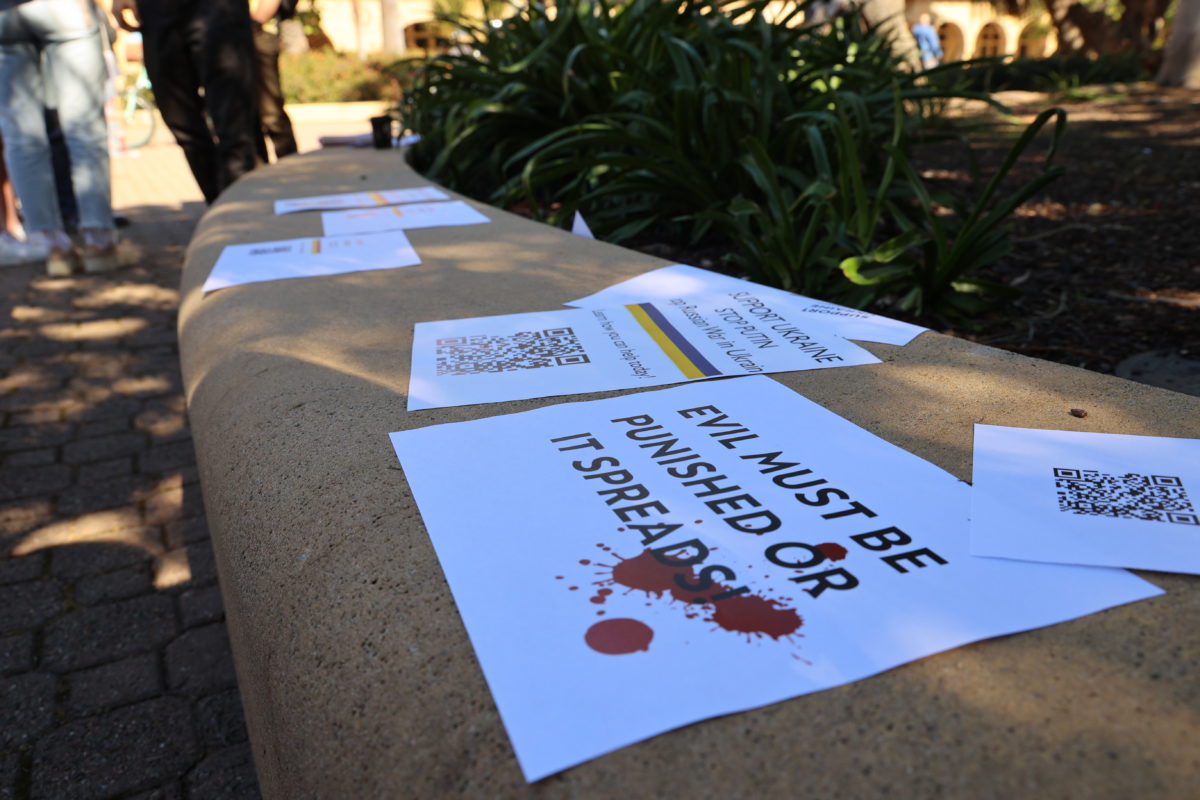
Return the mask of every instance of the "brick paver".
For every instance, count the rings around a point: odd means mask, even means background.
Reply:
[[[132,798],[255,798],[258,793],[229,647],[185,412],[175,338],[179,275],[186,243],[204,207],[177,148],[164,141],[113,163],[115,204],[134,222],[125,235],[143,249],[138,265],[111,275],[50,280],[34,266],[0,269],[0,800]]]

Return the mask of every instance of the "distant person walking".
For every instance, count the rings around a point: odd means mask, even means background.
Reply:
[[[258,82],[257,87],[259,115],[263,133],[271,140],[276,160],[298,152],[291,121],[285,110],[278,63],[280,51],[279,23],[295,13],[295,0],[251,0],[251,12],[253,39],[258,63]],[[264,142],[259,156],[264,162],[268,160]]]
[[[247,0],[112,0],[112,13],[123,30],[142,32],[144,61],[161,116],[182,150],[207,203],[211,204],[224,189],[257,166],[261,137],[258,120],[255,58]],[[206,114],[213,124],[210,130]]]
[[[86,272],[104,272],[118,267],[115,229],[112,215],[107,127],[104,115],[106,73],[99,20],[92,0],[0,0],[0,122],[8,170],[22,211],[28,244],[43,249],[48,275],[69,276],[81,260]],[[52,96],[70,160],[71,181],[78,209],[81,246],[78,251],[66,231],[57,193],[45,112],[48,94]]]
[[[918,24],[912,27],[912,32],[918,48],[923,69],[931,69],[937,66],[944,54],[940,44],[940,39],[936,30],[933,26],[930,14],[924,13],[918,17]]]

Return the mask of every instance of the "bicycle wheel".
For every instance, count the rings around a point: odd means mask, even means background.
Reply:
[[[126,97],[122,102],[120,121],[124,143],[127,149],[135,149],[146,145],[151,139],[155,131],[156,121],[156,111],[154,107],[140,92]]]

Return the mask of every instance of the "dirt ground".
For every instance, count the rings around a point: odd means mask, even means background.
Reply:
[[[1200,358],[1200,134],[1200,93],[1142,85],[1126,89],[1092,89],[1089,99],[1074,99],[1023,92],[998,96],[1027,124],[1043,109],[1057,104],[1068,112],[1067,131],[1056,162],[1066,166],[1066,174],[1018,209],[1011,223],[1014,251],[984,273],[1023,290],[1015,304],[982,320],[979,330],[958,329],[946,332],[1024,354],[1107,373],[1131,355],[1158,350],[1189,358]],[[1020,130],[997,115],[974,110],[960,120],[991,146],[982,153],[984,165],[999,163],[1007,149],[1006,139]],[[934,155],[925,168],[955,169],[953,161]]]

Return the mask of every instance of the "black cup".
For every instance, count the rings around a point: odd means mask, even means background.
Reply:
[[[384,115],[370,118],[372,129],[372,135],[373,147],[377,149],[390,149],[393,145],[393,126],[394,120],[389,116]]]

